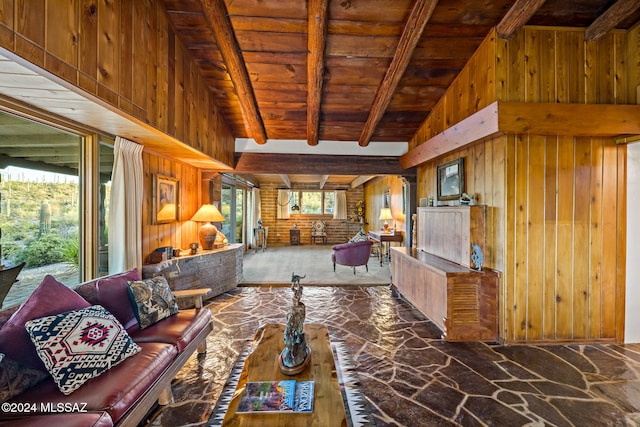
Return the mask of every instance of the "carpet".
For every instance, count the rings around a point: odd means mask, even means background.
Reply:
[[[302,286],[311,285],[334,286],[347,285],[389,285],[391,281],[390,270],[387,262],[380,266],[379,259],[374,256],[370,257],[368,264],[368,273],[364,266],[357,266],[355,276],[352,267],[337,265],[334,273],[331,258],[332,250],[330,245],[304,245],[302,246],[289,246],[269,247],[264,251],[249,251],[244,254],[243,265],[243,278],[239,285],[259,285],[263,284],[276,285],[290,285],[292,272],[305,277],[301,281]]]
[[[344,403],[348,427],[370,427],[375,425],[371,416],[368,402],[359,388],[359,382],[353,362],[345,345],[341,342],[331,342],[338,379]],[[209,420],[208,427],[221,427],[227,410],[233,397],[246,359],[250,353],[252,347],[250,346],[241,352],[232,370]]]

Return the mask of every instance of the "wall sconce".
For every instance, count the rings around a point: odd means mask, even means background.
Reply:
[[[379,220],[384,220],[384,232],[387,233],[389,232],[389,227],[388,220],[393,220],[393,216],[392,216],[390,208],[382,208],[380,212]]]
[[[199,231],[199,238],[201,246],[204,250],[209,250],[213,248],[218,230],[217,229],[213,222],[224,222],[225,219],[217,208],[211,204],[203,204],[191,219],[192,221],[201,222],[206,222],[201,227]]]

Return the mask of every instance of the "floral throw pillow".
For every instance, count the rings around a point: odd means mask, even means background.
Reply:
[[[141,329],[148,327],[167,317],[178,313],[178,306],[171,290],[164,276],[158,276],[153,278],[129,282],[128,290],[133,309]]]
[[[13,360],[0,353],[0,403],[4,402],[32,387],[49,376],[47,373],[39,370],[25,367]]]
[[[102,306],[96,305],[90,307],[27,321],[25,326],[38,355],[63,394],[69,395],[90,379],[98,376],[127,358],[141,351],[140,347],[130,338],[123,326],[115,317]]]

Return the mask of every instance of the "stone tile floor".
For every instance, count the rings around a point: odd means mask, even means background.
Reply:
[[[369,403],[377,426],[619,426],[640,425],[640,344],[624,345],[586,345],[504,346],[480,343],[446,343],[440,339],[440,331],[420,313],[385,287],[308,287],[304,289],[303,301],[307,306],[307,323],[323,323],[328,327],[332,341],[344,341],[350,351],[358,370],[361,387]],[[242,287],[211,300],[209,305],[214,317],[214,330],[207,340],[207,355],[193,356],[174,381],[175,403],[154,411],[148,426],[205,426],[240,351],[251,342],[257,326],[267,323],[284,323],[291,296],[289,287]]]

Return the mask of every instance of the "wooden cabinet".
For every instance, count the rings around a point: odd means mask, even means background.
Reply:
[[[417,226],[417,249],[391,248],[391,263],[392,283],[404,297],[443,330],[443,338],[449,341],[488,341],[497,342],[499,338],[498,317],[498,300],[499,272],[487,269],[480,271],[471,268],[471,245],[476,244],[485,252],[485,206],[478,205],[445,207],[418,207]]]
[[[300,229],[290,229],[290,245],[299,245],[300,243]]]
[[[433,322],[443,331],[443,338],[448,341],[486,341],[497,342],[499,338],[497,313],[499,273],[491,270],[476,271],[425,252],[419,250],[400,247],[392,247],[391,252],[392,261],[391,265],[392,283],[404,297]]]
[[[485,205],[462,205],[460,206],[438,207],[418,207],[417,218],[418,229],[417,236],[417,249],[446,259],[459,264],[470,267],[471,244],[478,244],[484,254],[485,248]]]

